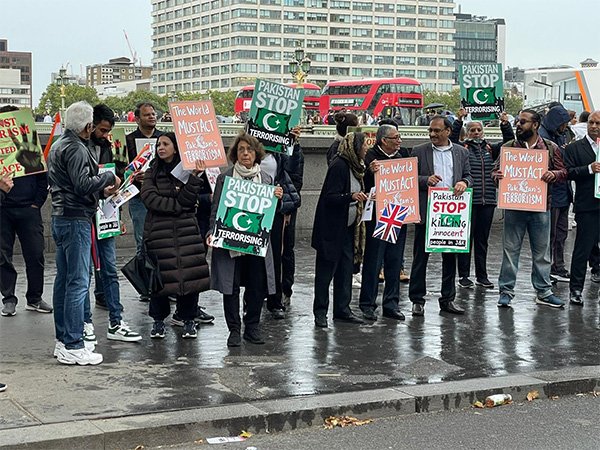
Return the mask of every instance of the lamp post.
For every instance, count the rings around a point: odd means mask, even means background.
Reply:
[[[61,123],[64,127],[65,113],[65,96],[66,74],[66,69],[62,66],[59,71],[59,74],[56,79],[57,84],[60,86],[60,92],[61,104],[60,115]]]
[[[294,56],[289,63],[289,71],[293,78],[296,82],[298,88],[303,88],[307,78],[310,71],[311,60],[307,57],[305,55],[304,49],[298,47],[294,52]]]

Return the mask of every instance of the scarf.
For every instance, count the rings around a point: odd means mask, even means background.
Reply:
[[[354,149],[354,133],[349,133],[341,142],[338,151],[339,155],[348,163],[352,174],[359,182],[361,187],[361,192],[365,190],[363,179],[366,167],[363,160],[360,159]],[[364,206],[363,202],[357,202],[357,211],[354,234],[354,265],[361,264],[363,256],[365,244],[366,234],[365,224],[361,220],[363,212]]]
[[[244,166],[237,161],[236,161],[233,167],[233,178],[243,179],[255,182],[260,183],[262,182],[260,174],[260,165],[256,163],[249,169]],[[243,255],[243,253],[231,250],[229,250],[230,257],[235,258]]]

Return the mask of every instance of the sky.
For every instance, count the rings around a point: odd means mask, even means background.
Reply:
[[[151,65],[151,0],[0,0],[2,19],[0,38],[9,39],[9,50],[20,51],[31,51],[33,55],[33,89],[34,107],[49,83],[51,74],[68,63],[68,73],[85,74],[85,65],[106,62],[113,57],[131,56],[122,30],[127,31],[131,44],[141,58],[143,64]],[[511,67],[530,68],[563,64],[575,66],[588,57],[600,61],[600,47],[597,43],[598,31],[597,0],[504,0],[500,1],[484,0],[455,0],[455,12],[460,4],[462,12],[494,18],[504,18],[507,25],[507,65]]]

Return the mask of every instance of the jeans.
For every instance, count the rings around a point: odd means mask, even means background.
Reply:
[[[120,299],[120,295],[117,266],[116,265],[116,246],[115,237],[95,241],[98,257],[100,263],[99,276],[95,277],[96,283],[94,294],[98,297],[103,298],[109,310],[109,318],[111,327],[121,322],[122,318],[121,314],[123,309]],[[85,306],[85,322],[91,322],[90,296],[88,291]],[[93,276],[98,268],[91,267],[91,276]]]
[[[550,276],[550,212],[536,212],[505,210],[503,237],[503,258],[498,282],[500,293],[508,294],[511,298],[515,296],[514,291],[519,265],[519,259],[525,232],[528,232],[532,257],[532,271],[531,278],[532,284],[537,293],[538,298],[545,298],[552,295]]]
[[[143,238],[143,234],[144,226],[147,210],[142,200],[139,195],[129,200],[129,213],[133,223],[134,235],[136,243],[136,252],[138,255],[142,253]]]
[[[2,207],[0,214],[0,290],[4,303],[11,302],[16,304],[18,300],[15,294],[15,290],[17,279],[17,273],[12,262],[15,239],[18,235],[21,246],[26,268],[27,282],[26,300],[29,305],[41,302],[44,284],[44,247],[43,224],[40,209],[31,207],[17,208]]]
[[[84,305],[89,286],[91,241],[92,235],[91,221],[76,219],[71,219],[55,216],[52,220],[52,234],[56,244],[56,267],[57,271],[54,283],[53,296],[54,315],[56,338],[65,344],[66,349],[78,349],[83,348]]]

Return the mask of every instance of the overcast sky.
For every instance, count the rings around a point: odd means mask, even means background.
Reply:
[[[50,73],[69,63],[68,71],[77,74],[84,73],[86,65],[105,62],[112,57],[131,56],[122,30],[127,31],[132,45],[145,64],[151,64],[151,0],[1,0],[2,23],[0,37],[9,40],[9,50],[33,52],[33,85],[34,107],[50,81]],[[587,0],[455,0],[456,5],[460,4],[463,12],[495,18],[505,18],[507,25],[507,65],[528,68],[565,64],[575,66],[588,56],[599,61],[597,1]]]

